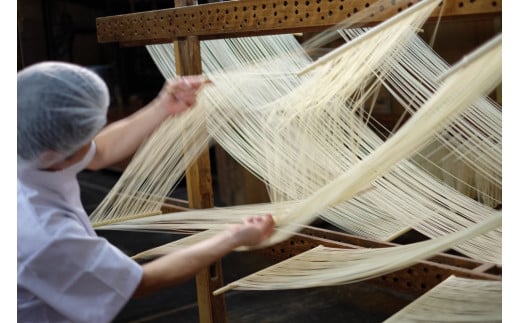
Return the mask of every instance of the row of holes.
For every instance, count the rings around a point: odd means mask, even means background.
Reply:
[[[284,16],[283,20],[279,18],[278,23],[280,24],[284,21],[288,20],[288,16]],[[328,14],[329,17],[333,16],[334,12],[329,9]],[[181,30],[181,25],[177,24],[175,27],[175,30]],[[201,28],[205,31],[206,27],[201,19],[200,23],[203,24]],[[344,6],[340,5],[338,10],[343,11],[344,10]],[[310,18],[310,13],[305,13],[305,18]],[[207,25],[209,29],[212,29],[212,23],[208,23]],[[492,5],[497,7],[497,2],[493,0]],[[460,2],[458,7],[463,7],[465,3]],[[327,16],[322,15],[320,20],[325,20]],[[359,10],[357,8],[353,8],[353,13],[355,13]],[[160,16],[158,20],[164,20],[165,16]],[[248,19],[244,17],[244,23],[247,24],[248,23]],[[147,29],[148,35],[152,32],[150,28]],[[299,18],[298,22],[303,22],[304,18]],[[220,29],[225,30],[226,26],[222,25]],[[262,22],[258,21],[256,26],[260,26]],[[126,26],[121,22],[119,23],[120,27]],[[191,27],[195,29],[196,25],[191,23]],[[368,7],[371,5],[367,2],[364,7]],[[234,19],[237,20],[239,19],[238,15],[235,15]],[[284,1],[284,6],[288,5],[288,1]],[[295,0],[295,6],[298,6],[299,2]],[[311,1],[306,1],[305,5],[309,5]],[[262,9],[266,9],[266,4],[262,5]],[[247,7],[245,5],[242,10],[247,11]],[[380,6],[380,11],[384,11],[384,7]],[[321,8],[317,7],[317,12],[321,12]],[[402,11],[402,7],[398,7],[398,12]],[[278,14],[276,11],[272,14],[276,17]],[[267,18],[263,17],[263,22],[267,22]],[[184,25],[188,25],[188,21],[184,20]],[[242,28],[245,26],[241,23],[238,27]],[[224,13],[229,14],[229,10],[226,9]],[[138,19],[133,19],[133,22],[136,24]],[[168,28],[168,32],[173,32],[174,30]],[[473,3],[477,0],[469,0],[470,3]],[[298,15],[299,11],[295,9],[295,14]],[[175,18],[178,19],[179,15],[175,13]],[[411,2],[407,4],[409,7],[413,5]],[[234,11],[238,11],[238,7],[234,7]],[[107,27],[111,27],[111,24],[107,22]],[[140,32],[134,32],[134,35],[138,35]],[[196,14],[191,14],[191,17],[194,18]],[[143,18],[140,18],[139,21],[143,23]],[[322,0],[315,0],[318,4]],[[253,14],[253,18],[256,18],[256,14],[257,13]],[[347,16],[349,17],[352,15],[348,12]],[[100,27],[100,29],[106,31],[108,30]],[[188,28],[187,31],[190,32],[192,28]],[[221,9],[216,9],[217,14]],[[275,8],[277,4],[273,4],[273,8]],[[253,10],[256,10],[256,6],[253,6]],[[211,14],[211,10],[209,10],[207,14]],[[229,25],[228,20],[224,24]],[[151,18],[145,19],[149,22]],[[167,28],[161,27],[163,31]],[[217,22],[221,19],[217,18],[216,20]],[[199,14],[203,15],[202,10]],[[186,17],[188,14],[181,15]],[[395,4],[395,1],[392,1],[392,4]],[[334,0],[329,0],[327,1],[331,2]],[[339,0],[342,2],[345,0]],[[124,32],[121,34],[124,36]],[[171,27],[171,21],[170,24]]]
[[[185,17],[191,14],[191,18],[195,18],[195,14],[194,13],[190,14],[184,14],[181,16]],[[267,9],[267,5],[265,4],[261,5],[261,7],[263,10]],[[241,9],[245,12],[249,9],[246,5]],[[224,11],[227,16],[230,12],[230,9],[225,9]],[[353,13],[360,11],[355,6],[353,9]],[[293,6],[297,7],[300,3],[297,1],[295,1]],[[311,1],[305,1],[305,6],[309,6]],[[497,1],[493,1],[492,6],[497,7]],[[460,7],[463,7],[465,3],[461,2],[457,5]],[[237,12],[239,7],[233,7],[233,12]],[[199,11],[199,16],[204,16],[204,11]],[[385,9],[382,4],[379,9],[381,12]],[[175,13],[175,19],[179,19],[180,15]],[[256,5],[253,5],[252,10],[256,11],[257,7]],[[133,23],[137,23],[138,18],[133,18]],[[287,6],[289,2],[285,1],[282,6]],[[406,6],[411,7],[414,3],[410,2]],[[218,15],[221,11],[218,8],[215,10]],[[344,7],[340,4],[339,8],[341,12]],[[212,14],[212,10],[208,10],[207,14],[210,15]],[[366,3],[365,8],[370,7],[370,3]],[[273,9],[276,8],[277,5],[273,3],[272,5]],[[317,4],[321,3],[321,0],[315,0]],[[162,20],[166,17],[160,16],[158,19]],[[469,0],[470,3],[473,3],[477,0]],[[402,7],[398,7],[398,11],[402,11]],[[146,21],[150,22],[151,18],[146,18]],[[395,5],[395,0],[393,0],[391,5]],[[142,24],[143,18],[139,18],[139,20]],[[321,9],[318,7],[317,11],[320,12]],[[298,9],[294,12],[298,15]],[[442,2],[438,5],[442,7]],[[333,0],[328,0],[329,2],[333,2]],[[340,2],[344,2],[344,0],[340,0]],[[331,15],[331,11],[329,11],[329,15]],[[123,25],[121,22],[121,28]],[[276,15],[276,12],[273,14]],[[157,20],[157,18],[153,19]],[[110,23],[107,24],[110,25]]]
[[[394,283],[399,283],[399,277],[395,276],[381,275],[380,279],[386,282],[390,281]],[[439,283],[446,278],[440,273],[435,274],[435,278]],[[411,281],[407,281],[405,285],[409,288],[413,287],[413,283]],[[407,270],[407,274],[411,275],[414,273],[414,269],[410,268]],[[426,283],[421,283],[420,286],[421,289],[425,290],[427,287]],[[423,267],[422,270],[425,274],[429,272],[429,267]],[[285,248],[279,248],[279,253],[284,254],[286,252]],[[271,248],[271,252],[274,254],[277,253],[277,248]],[[293,246],[297,244],[297,242],[291,239],[290,244]],[[300,240],[299,243],[305,246],[306,242],[303,240]],[[313,248],[317,246],[317,244],[311,244],[309,248]],[[286,255],[289,257],[295,256],[292,252]]]
[[[185,18],[190,15],[192,19],[196,17],[194,13],[189,14],[187,13],[181,15],[175,14],[174,18],[179,20],[180,16]],[[135,18],[131,21],[135,24],[139,21],[140,23],[144,22],[144,18],[138,18],[140,19]],[[356,13],[360,10],[355,7],[352,9],[352,13]],[[158,19],[162,21],[165,18],[172,18],[170,17],[160,16]],[[497,1],[493,1],[491,5],[495,7],[498,5]],[[264,11],[268,6],[264,4],[260,6]],[[458,7],[464,7],[464,2],[459,2]],[[227,16],[230,12],[230,9],[225,9],[224,11]],[[379,9],[381,12],[385,10],[384,6],[381,5]],[[248,10],[248,6],[244,6],[242,9],[244,12]],[[306,7],[310,5],[310,1],[306,0],[305,3]],[[295,8],[299,5],[299,1],[295,1],[294,4]],[[233,12],[238,12],[238,7],[233,7]],[[204,11],[199,11],[199,16],[204,16]],[[207,14],[212,16],[212,10],[208,10]],[[252,10],[256,11],[257,7],[256,5],[253,5]],[[338,10],[343,11],[344,7],[340,5]],[[406,6],[411,7],[414,3],[410,2]],[[215,10],[218,15],[221,11],[218,8]],[[282,4],[285,6],[289,5],[288,4],[287,0]],[[370,7],[370,3],[366,3],[365,8]],[[273,9],[276,8],[277,5],[273,3],[272,5]],[[321,3],[321,0],[315,0],[317,4]],[[146,22],[150,22],[151,18],[146,18]],[[469,0],[470,3],[473,3],[477,0]],[[398,7],[398,11],[402,11],[402,7]],[[125,25],[121,22],[120,25],[122,27]],[[395,1],[392,1],[392,5],[395,5]],[[298,15],[298,9],[294,12]],[[110,27],[110,22],[106,24]],[[328,0],[329,2],[333,2],[333,0]],[[318,7],[318,13],[321,9]],[[344,0],[340,0],[340,2],[344,2]],[[441,6],[442,2],[438,5]],[[330,15],[332,11],[329,11]],[[156,18],[152,20],[158,20]],[[276,11],[274,14],[276,15]]]
[[[390,281],[394,283],[398,283],[400,282],[399,277],[394,276],[382,275],[380,278],[381,280],[386,282]],[[435,274],[435,279],[439,282],[443,281],[446,277],[440,273],[436,273],[438,274]],[[419,287],[423,290],[424,290],[428,287],[426,283],[420,283]],[[409,288],[413,287],[413,283],[410,281],[406,281],[406,286]],[[412,275],[414,271],[411,267],[407,271],[408,275]],[[427,267],[423,267],[423,272],[428,274],[429,270]]]

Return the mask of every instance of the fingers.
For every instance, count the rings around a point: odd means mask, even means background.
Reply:
[[[250,217],[245,220],[245,223],[256,227],[262,232],[262,236],[265,238],[271,235],[274,229],[274,224],[275,226],[274,220],[271,214],[269,214],[265,216],[256,216]]]
[[[179,79],[180,85],[186,89],[197,90],[203,85],[205,84],[209,84],[213,83],[206,77],[199,75],[190,75],[188,76],[183,76]]]
[[[199,85],[206,84],[211,84],[212,82],[206,76],[200,75],[189,75],[185,76],[180,77],[185,80],[183,81],[189,84],[201,84]]]

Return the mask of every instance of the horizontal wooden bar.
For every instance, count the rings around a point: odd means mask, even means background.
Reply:
[[[354,14],[374,4],[377,0],[242,0],[206,4],[195,6],[166,9],[96,18],[97,38],[99,43],[119,42],[122,46],[140,46],[149,44],[166,43],[188,36],[198,36],[201,40],[223,38],[289,33],[320,31],[337,25]],[[502,9],[502,0],[448,0],[441,14],[440,7],[432,14],[431,19],[436,19],[440,14],[447,18],[463,17],[500,16]],[[387,0],[384,5],[379,5],[378,14],[358,22],[355,26],[366,26],[373,25],[396,14],[420,0],[409,0],[405,5],[395,0]]]
[[[367,282],[386,287],[401,292],[415,296],[421,295],[452,275],[468,278],[487,280],[501,280],[501,267],[495,264],[484,263],[473,259],[444,253],[440,253],[435,256],[403,269],[368,280]],[[307,228],[287,240],[270,247],[254,251],[280,261],[289,258],[320,245],[331,247],[351,249],[364,248],[377,248],[398,246],[398,244],[374,240],[321,228]]]

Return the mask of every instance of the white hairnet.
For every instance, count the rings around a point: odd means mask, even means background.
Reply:
[[[40,159],[43,152],[51,152],[63,159],[91,140],[106,123],[106,114],[109,103],[109,95],[107,86],[99,76],[86,68],[63,62],[46,62],[33,65],[19,72],[17,76],[17,154],[19,162],[34,165],[42,164]]]

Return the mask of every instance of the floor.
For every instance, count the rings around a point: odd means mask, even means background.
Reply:
[[[270,323],[357,322],[362,323],[381,322],[412,301],[412,297],[366,283],[357,283],[342,286],[281,291],[230,291],[225,294],[226,316],[229,323]],[[185,283],[152,296],[136,300],[131,300],[116,317],[115,322],[170,322],[187,323],[198,322],[198,312],[195,280],[193,279]],[[98,230],[98,234],[104,237],[130,256],[137,253],[182,237],[178,235],[155,233],[115,231],[104,231]],[[84,171],[77,176],[82,190],[82,198],[86,211],[91,213],[116,182],[120,172],[106,170],[96,172]],[[224,282],[228,283],[274,263],[273,259],[263,258],[257,254],[253,256],[246,252],[236,252],[228,255],[222,259]],[[177,198],[186,199],[185,189],[181,185],[172,195]]]

